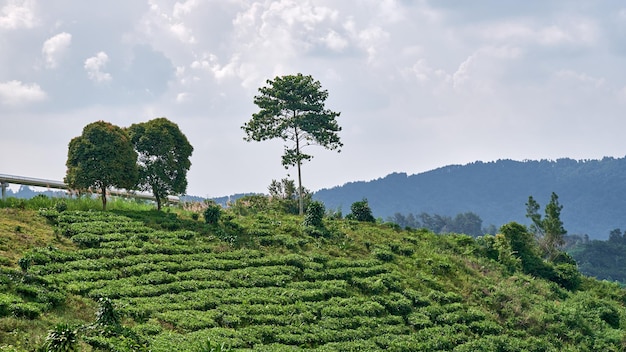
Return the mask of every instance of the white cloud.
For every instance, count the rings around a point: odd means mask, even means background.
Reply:
[[[514,43],[533,43],[550,47],[554,46],[573,45],[585,46],[592,45],[596,42],[599,35],[598,25],[592,20],[582,17],[575,17],[569,18],[560,18],[552,23],[548,24],[544,24],[537,21],[530,21],[526,19],[521,19],[483,23],[473,26],[473,28],[477,28],[479,36],[487,40],[500,42],[509,44]]]
[[[178,93],[176,97],[176,102],[180,104],[180,103],[184,103],[190,100],[190,94],[187,92],[180,92],[182,93]]]
[[[4,83],[0,83],[0,104],[7,106],[19,106],[43,101],[47,99],[47,95],[38,84],[34,83],[30,84],[25,84],[20,81],[12,80]]]
[[[189,15],[198,5],[198,2],[194,0],[189,0],[183,3],[177,2],[174,5],[172,11],[167,11],[163,6],[159,5],[157,0],[149,0],[150,8],[150,12],[144,20],[144,25],[147,26],[146,31],[151,32],[153,27],[160,28],[175,38],[182,43],[189,44],[193,44],[197,42],[192,30],[185,22],[185,17]]]
[[[58,66],[58,62],[63,56],[71,44],[72,36],[70,33],[63,32],[50,38],[44,42],[42,49],[42,53],[44,57],[45,63],[47,68],[55,68]]]
[[[93,57],[86,59],[84,64],[84,68],[87,73],[88,77],[93,81],[97,83],[107,82],[112,80],[111,74],[101,71],[105,67],[109,60],[108,55],[104,52],[99,52]]]
[[[36,4],[34,0],[9,0],[6,5],[4,5],[0,11],[0,28],[12,29],[25,28],[34,28],[39,22],[35,15],[35,8]]]
[[[199,70],[203,70],[211,73],[213,77],[219,81],[225,78],[239,76],[239,70],[240,66],[239,61],[239,56],[235,55],[227,64],[221,65],[217,56],[213,54],[204,55],[204,57],[200,60],[196,60],[191,63],[191,68]]]
[[[179,19],[185,15],[189,14],[190,13],[199,5],[199,1],[197,0],[188,0],[183,3],[177,1],[175,5],[174,4],[173,17]]]
[[[337,32],[333,30],[330,30],[327,35],[323,38],[323,40],[326,44],[329,49],[336,51],[340,51],[347,47],[348,46],[348,42],[342,35]]]
[[[567,81],[572,81],[577,82],[584,86],[589,86],[595,88],[600,88],[605,85],[605,78],[599,78],[593,77],[585,73],[582,73],[571,70],[559,70],[556,74],[557,77],[563,79]]]

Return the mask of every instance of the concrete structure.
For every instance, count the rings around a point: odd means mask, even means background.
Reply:
[[[59,189],[71,191],[69,187],[64,183],[60,181],[32,178],[19,176],[0,174],[0,185],[2,189],[2,200],[6,200],[6,188],[8,188],[9,184],[13,184]],[[148,200],[156,201],[152,194],[132,192],[124,190],[112,189],[107,192],[109,195]],[[169,196],[167,201],[173,203],[177,203],[180,198],[173,196]],[[100,193],[96,191],[95,193]]]

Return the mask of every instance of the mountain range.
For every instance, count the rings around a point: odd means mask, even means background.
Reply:
[[[314,192],[313,198],[323,202],[328,210],[348,213],[352,203],[367,199],[375,217],[387,220],[397,213],[404,215],[425,213],[453,217],[458,214],[470,212],[479,216],[485,228],[492,226],[498,227],[512,221],[529,225],[529,220],[525,217],[527,197],[532,196],[543,207],[548,203],[552,191],[556,193],[563,208],[561,218],[569,235],[587,235],[591,239],[607,239],[610,231],[619,228],[626,231],[626,158],[605,157],[598,160],[577,160],[566,158],[554,160],[530,160],[518,161],[507,159],[488,162],[479,161],[463,165],[451,165],[418,174],[394,173],[375,180],[350,182],[343,185]],[[7,189],[7,197],[29,198],[42,193],[49,196],[64,196],[65,192],[37,192],[23,185],[17,193]],[[222,205],[246,195],[242,193],[213,199]],[[184,201],[204,201],[202,197],[182,196]]]
[[[480,216],[484,226],[493,225],[497,227],[512,221],[527,224],[525,203],[531,195],[542,206],[541,215],[553,192],[557,193],[562,207],[561,219],[569,234],[588,235],[590,239],[607,239],[610,231],[617,228],[626,229],[626,158],[605,157],[600,160],[575,160],[567,158],[552,160],[499,160],[491,162],[476,162],[464,165],[452,165],[417,174],[393,173],[376,180],[353,182],[327,189],[322,189],[314,193],[314,199],[322,201],[328,210],[338,209],[347,214],[353,202],[367,199],[375,217],[386,219],[397,213],[405,215],[425,213],[452,216],[460,213],[471,212]]]

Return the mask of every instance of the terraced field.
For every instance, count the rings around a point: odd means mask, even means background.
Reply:
[[[234,350],[277,351],[304,349],[323,351],[496,351],[527,351],[576,350],[582,346],[616,352],[624,346],[624,308],[599,289],[571,293],[553,284],[522,275],[507,275],[500,264],[481,255],[481,248],[472,238],[462,235],[438,236],[422,231],[402,231],[381,225],[368,225],[345,221],[327,221],[328,235],[321,237],[303,230],[298,217],[262,215],[234,218],[208,232],[183,229],[166,231],[125,215],[101,212],[70,212],[42,211],[43,215],[53,222],[61,235],[70,238],[81,249],[72,251],[45,247],[30,251],[20,262],[28,274],[65,292],[95,300],[108,297],[124,318],[123,323],[152,351],[201,351],[206,341],[224,344]],[[105,335],[88,338],[88,345],[113,349],[121,343],[119,338]],[[575,309],[594,301],[595,309]],[[584,324],[584,334],[577,326]]]

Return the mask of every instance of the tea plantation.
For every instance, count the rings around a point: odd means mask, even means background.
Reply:
[[[501,252],[494,258],[489,242],[464,235],[438,235],[422,230],[404,230],[384,224],[364,223],[342,219],[324,219],[323,229],[304,228],[302,218],[275,211],[226,211],[217,224],[207,224],[183,211],[114,210],[110,211],[0,209],[3,217],[19,214],[17,222],[0,227],[2,266],[0,274],[0,351],[80,350],[85,351],[289,351],[622,351],[626,349],[626,291],[616,284],[584,278],[575,289],[525,274],[515,266],[515,253]],[[12,250],[6,240],[20,241],[15,235],[18,226],[25,235],[32,227],[43,233],[39,242]],[[60,336],[72,341],[62,345]]]

